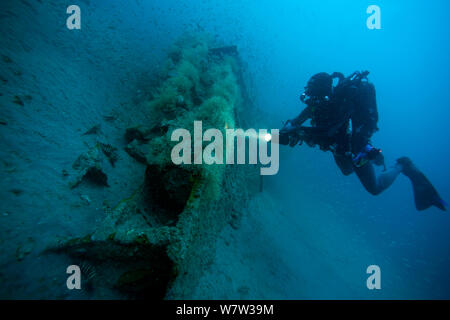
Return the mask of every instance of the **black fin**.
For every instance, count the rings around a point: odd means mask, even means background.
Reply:
[[[414,195],[416,208],[420,211],[428,208],[433,205],[442,210],[446,212],[446,204],[439,195],[435,188],[423,173],[415,167],[410,159],[406,157],[402,157],[397,160],[398,163],[402,165],[403,168],[402,173],[409,178],[412,184],[413,188]]]

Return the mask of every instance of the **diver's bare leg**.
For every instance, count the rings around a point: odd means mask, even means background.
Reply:
[[[402,166],[398,164],[377,176],[374,169],[373,164],[370,162],[361,167],[355,167],[355,171],[359,179],[365,188],[368,192],[374,195],[378,195],[390,186],[395,180],[402,171]]]

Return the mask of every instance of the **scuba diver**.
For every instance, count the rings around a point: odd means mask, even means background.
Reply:
[[[378,195],[389,187],[401,173],[408,177],[412,183],[415,201],[417,210],[424,210],[433,205],[442,210],[446,210],[446,204],[426,177],[407,157],[400,157],[392,168],[386,169],[383,153],[372,145],[370,138],[378,129],[377,125],[378,117],[375,88],[367,79],[369,71],[355,72],[348,77],[336,72],[330,75],[324,72],[313,75],[308,82],[304,92],[300,97],[301,101],[306,104],[306,108],[295,118],[286,122],[279,134],[279,143],[293,147],[304,142],[310,146],[319,146],[321,150],[332,152],[337,165],[345,176],[355,172],[361,182],[367,191],[374,195]],[[378,176],[375,172],[374,165],[384,166],[384,171]],[[301,126],[306,120],[310,120],[311,126]],[[337,84],[333,86],[333,80],[337,78]]]

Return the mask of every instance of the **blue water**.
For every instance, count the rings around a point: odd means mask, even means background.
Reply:
[[[0,261],[0,279],[5,282],[2,298],[55,298],[53,292],[42,293],[35,268],[43,268],[38,258],[16,262],[16,247],[30,236],[45,235],[46,241],[36,241],[33,252],[43,249],[57,231],[72,236],[88,232],[102,217],[91,208],[101,206],[104,199],[114,200],[127,197],[140,179],[140,167],[129,164],[130,171],[117,169],[117,186],[105,191],[96,191],[89,209],[71,216],[70,201],[79,201],[81,194],[63,194],[60,174],[84,148],[83,141],[74,140],[114,108],[124,113],[137,106],[131,104],[151,80],[150,75],[162,67],[169,47],[185,31],[207,31],[223,43],[236,45],[245,66],[249,89],[257,107],[270,116],[266,128],[279,128],[285,120],[295,118],[303,108],[299,98],[309,78],[317,72],[341,72],[348,75],[357,70],[370,70],[369,80],[376,86],[380,130],[373,136],[373,144],[382,149],[389,167],[400,156],[409,156],[432,182],[444,200],[450,203],[449,137],[450,57],[450,29],[447,19],[450,6],[447,0],[426,1],[400,0],[353,1],[312,0],[254,1],[159,0],[149,1],[19,1],[7,0],[0,3],[1,54],[11,58],[13,63],[1,62],[2,79],[0,117],[9,124],[0,126],[2,166]],[[373,196],[366,192],[355,175],[343,177],[329,153],[303,146],[297,148],[281,147],[279,174],[264,178],[264,193],[258,199],[267,210],[249,220],[236,235],[245,263],[224,269],[232,279],[245,279],[244,265],[249,266],[251,282],[264,289],[251,291],[250,298],[305,299],[380,299],[450,299],[450,283],[450,216],[434,207],[422,212],[415,209],[410,181],[402,175],[381,195]],[[82,11],[82,30],[70,31],[65,28],[66,7],[77,3]],[[366,268],[373,263],[381,267],[381,290],[368,290]],[[369,30],[366,25],[368,5],[377,4],[381,10],[381,30]],[[31,107],[19,109],[17,104],[11,104],[12,96],[29,94],[33,96]],[[216,287],[207,297],[236,297],[234,289]],[[11,185],[20,187],[28,197],[12,195]],[[217,261],[231,254],[224,249],[217,252]],[[105,137],[119,130],[105,125]],[[140,117],[129,115],[129,123]],[[271,205],[263,205],[270,197]]]

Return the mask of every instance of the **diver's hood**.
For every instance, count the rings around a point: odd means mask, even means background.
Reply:
[[[331,96],[332,92],[333,79],[332,76],[325,72],[321,72],[311,77],[307,84],[305,88],[305,95],[311,97],[320,97]]]

